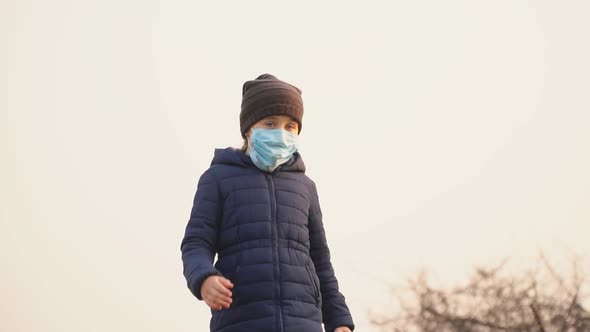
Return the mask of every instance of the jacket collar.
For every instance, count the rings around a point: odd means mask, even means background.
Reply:
[[[249,156],[240,149],[232,147],[225,148],[215,148],[214,155],[211,165],[220,164],[231,165],[249,168],[254,168],[258,169]],[[306,168],[302,158],[299,152],[295,152],[289,160],[275,169],[272,174],[279,172],[305,172]]]

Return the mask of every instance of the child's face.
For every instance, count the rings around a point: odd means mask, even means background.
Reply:
[[[292,117],[284,115],[277,115],[273,116],[267,117],[257,122],[250,128],[246,134],[248,140],[248,144],[246,152],[248,155],[251,145],[251,135],[253,130],[257,128],[276,129],[282,129],[293,133],[298,135],[299,131],[299,127],[298,122],[293,119]]]
[[[283,115],[276,115],[274,116],[267,117],[257,122],[251,127],[247,133],[249,139],[253,130],[257,128],[276,129],[282,129],[298,135],[299,129],[298,123],[294,119],[289,116]]]

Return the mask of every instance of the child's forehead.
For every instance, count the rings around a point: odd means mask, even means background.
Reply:
[[[280,119],[284,119],[284,120],[296,122],[296,118],[295,120],[292,116],[286,115],[271,115],[273,116],[269,116],[262,119],[261,121],[267,120]]]

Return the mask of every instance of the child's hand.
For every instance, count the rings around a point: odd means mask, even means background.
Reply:
[[[214,275],[206,278],[201,287],[201,296],[208,306],[215,310],[221,310],[222,307],[229,308],[232,301],[232,293],[229,289],[233,288],[233,283],[229,280],[220,276]]]
[[[339,327],[334,330],[334,332],[352,332],[348,327],[344,326],[340,327]]]

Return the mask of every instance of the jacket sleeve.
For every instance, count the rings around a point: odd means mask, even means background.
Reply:
[[[216,252],[219,222],[222,205],[218,185],[210,170],[206,170],[200,177],[194,197],[189,221],[185,229],[185,233],[180,247],[182,255],[183,267],[183,273],[186,279],[188,288],[196,298],[203,301],[200,290],[203,281],[210,275],[222,275],[213,265],[213,260]]]
[[[320,289],[322,297],[322,309],[323,321],[326,332],[333,332],[337,327],[344,326],[348,326],[353,332],[354,328],[354,323],[350,312],[343,295],[339,290],[339,286],[331,261],[330,251],[328,245],[322,219],[322,215],[316,186],[314,182],[312,190],[312,198],[308,223],[310,238],[310,254],[320,281]]]

